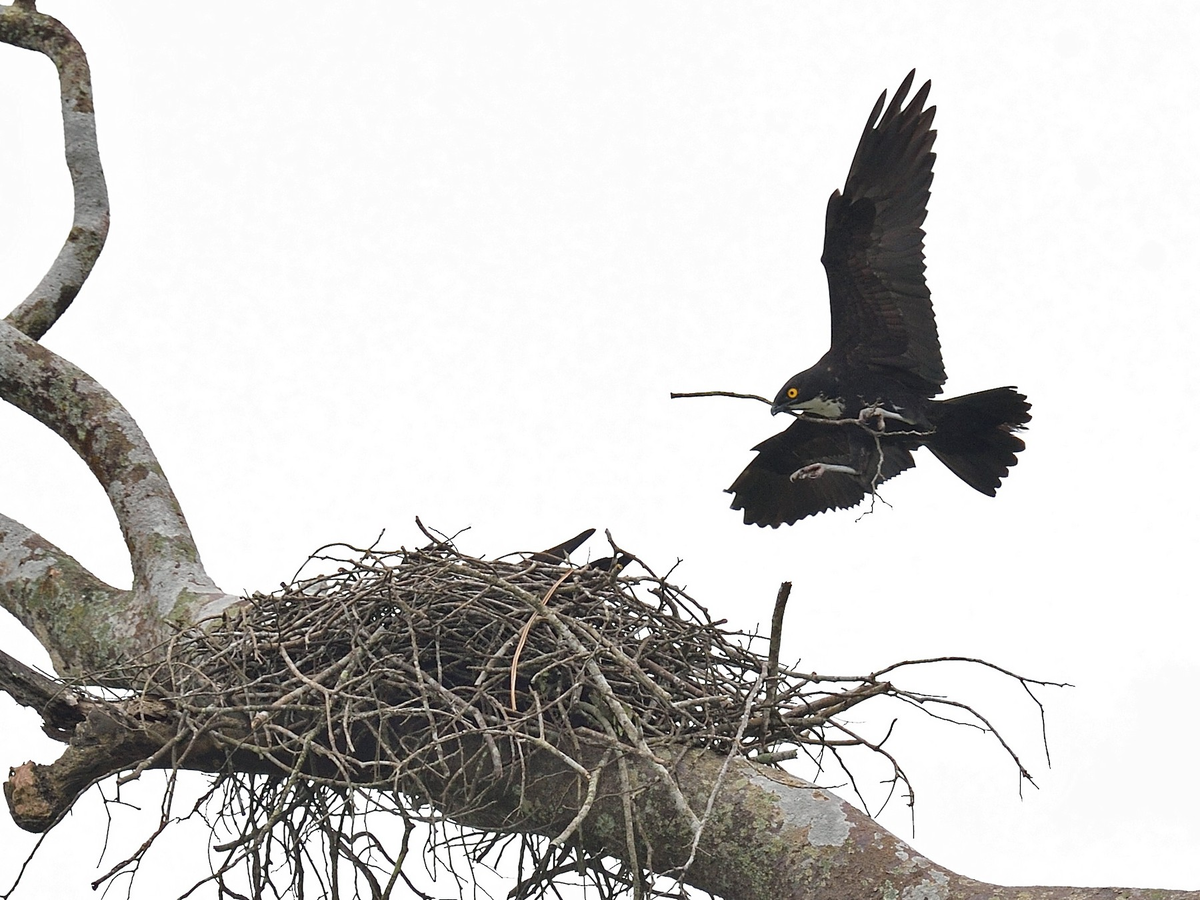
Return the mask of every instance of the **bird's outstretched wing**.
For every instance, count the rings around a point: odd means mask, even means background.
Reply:
[[[894,444],[878,445],[868,431],[853,425],[843,426],[824,424],[798,416],[786,430],[767,439],[753,448],[759,453],[726,491],[735,495],[731,508],[744,510],[744,523],[775,528],[830,509],[848,508],[857,505],[874,486],[914,465],[910,449]],[[820,477],[792,481],[790,475],[804,467],[817,462],[848,466],[864,474],[860,477],[830,472]]]
[[[913,82],[915,70],[904,79],[885,110],[886,90],[873,108],[851,164],[844,191],[832,193],[827,209],[825,244],[822,259],[829,283],[832,328],[830,359],[851,369],[886,370],[926,396],[939,394],[945,375],[930,295],[924,278],[923,229],[936,155],[931,150],[937,133],[931,128],[936,107],[923,108],[931,86],[927,80],[906,107],[901,107]]]

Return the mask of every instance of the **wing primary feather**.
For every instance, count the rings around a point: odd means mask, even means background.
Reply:
[[[837,375],[866,370],[899,380],[913,395],[930,398],[940,393],[945,376],[933,310],[924,274],[923,228],[933,175],[936,107],[924,108],[932,86],[928,80],[908,99],[916,74],[911,70],[888,102],[885,92],[875,104],[854,155],[842,192],[834,191],[827,208],[825,245],[822,260],[830,283],[831,349],[817,365]]]

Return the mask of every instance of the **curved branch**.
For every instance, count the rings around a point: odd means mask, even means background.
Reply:
[[[98,151],[89,67],[83,49],[68,29],[53,18],[36,12],[31,1],[0,8],[0,42],[41,53],[53,60],[59,74],[66,161],[73,185],[74,211],[72,227],[60,252],[39,285],[5,320],[35,340],[39,340],[53,325],[74,300],[91,271],[103,247],[109,227],[109,205],[106,186]]]
[[[66,242],[39,286],[0,325],[0,395],[57,433],[82,457],[108,494],[130,554],[134,578],[133,592],[119,591],[99,581],[62,552],[13,521],[0,518],[0,548],[9,562],[0,561],[0,601],[37,635],[63,673],[110,667],[121,650],[126,656],[161,642],[168,622],[189,622],[220,610],[234,599],[222,593],[205,573],[184,515],[148,443],[129,413],[90,376],[37,343],[76,297],[102,250],[109,224],[108,196],[98,151],[89,67],[82,47],[61,22],[37,12],[31,0],[0,8],[0,41],[49,56],[59,72],[66,160],[74,188],[74,220]],[[90,628],[97,639],[89,643],[80,627]]]
[[[42,423],[64,439],[85,462],[105,490],[119,522],[130,556],[134,579],[132,596],[126,596],[125,626],[133,643],[125,651],[132,652],[158,644],[166,635],[165,624],[191,622],[215,614],[236,599],[220,591],[205,572],[184,514],[153,452],[137,424],[116,398],[86,373],[5,322],[0,322],[0,396]]]

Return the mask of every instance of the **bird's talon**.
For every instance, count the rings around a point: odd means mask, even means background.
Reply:
[[[789,479],[794,483],[802,480],[819,478],[826,473],[827,466],[822,463],[815,463],[806,466],[792,473]]]
[[[871,406],[862,408],[858,416],[858,422],[865,427],[870,428],[881,432],[886,430],[886,416],[884,410],[877,406]]]
[[[852,467],[844,465],[829,463],[813,463],[793,472],[789,477],[790,481],[794,483],[806,479],[817,479],[828,473],[837,473],[855,475],[862,474]]]

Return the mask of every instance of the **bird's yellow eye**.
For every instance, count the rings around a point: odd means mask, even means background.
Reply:
[[[798,395],[798,390],[794,387],[792,387],[787,390],[786,394],[789,399],[796,399]]]

